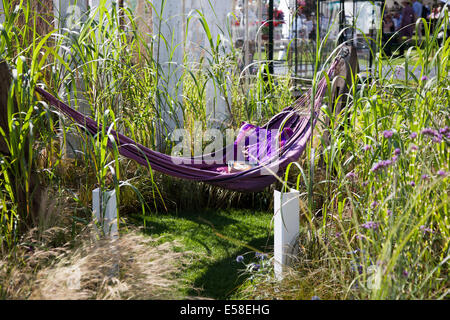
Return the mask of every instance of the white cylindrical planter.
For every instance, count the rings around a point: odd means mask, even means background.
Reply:
[[[288,192],[283,193],[276,190],[274,192],[274,270],[276,279],[281,280],[283,277],[283,273],[291,261],[290,257],[295,254],[297,241],[299,233],[299,191],[292,189]]]
[[[116,194],[115,190],[109,191],[105,191],[101,192],[100,188],[98,188],[93,190],[92,204],[93,212],[94,216],[96,220],[102,227],[104,234],[114,239],[118,237],[117,210],[117,205]]]

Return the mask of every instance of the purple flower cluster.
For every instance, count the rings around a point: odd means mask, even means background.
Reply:
[[[450,139],[450,128],[447,126],[444,127],[439,130],[439,133],[443,135],[448,139]]]
[[[389,139],[393,136],[393,131],[391,130],[387,130],[383,131],[383,134],[384,138]]]
[[[433,142],[438,143],[442,142],[442,136],[441,134],[437,134],[439,135],[432,138],[432,140]]]
[[[438,172],[437,170],[437,174],[442,177],[445,177],[447,174],[447,172],[443,170],[439,170]]]
[[[395,156],[396,155],[400,155],[401,153],[401,149],[400,148],[396,148],[394,151]]]
[[[435,130],[431,128],[426,128],[424,129],[420,132],[424,135],[427,135],[434,136],[438,134],[439,133]]]
[[[369,221],[365,223],[360,226],[365,229],[370,229],[375,230],[379,227],[379,223],[373,222],[374,221]]]
[[[423,76],[422,76],[421,80],[423,81],[427,81],[428,79],[429,78],[425,75]]]
[[[364,145],[363,148],[364,151],[368,151],[372,149],[372,146],[370,145]]]
[[[267,255],[263,253],[257,252],[255,253],[255,257],[259,259],[259,260],[263,260],[267,258]]]
[[[259,265],[261,264],[252,264],[251,269],[251,270],[256,272],[257,271],[259,270],[261,266]]]
[[[382,169],[389,167],[391,164],[392,166],[392,160],[382,160],[376,163],[375,163],[371,169],[372,172],[376,172]]]
[[[426,227],[425,225],[421,225],[420,228],[421,231],[425,233],[431,233],[433,232],[431,228]]]
[[[375,209],[379,204],[376,200],[372,202],[371,205],[371,209]]]
[[[437,130],[430,128],[426,128],[421,131],[422,135],[424,135],[432,137],[432,141],[436,143],[440,143],[442,141],[443,135],[446,135],[447,138],[450,138],[450,133],[447,126],[447,128],[441,128],[439,133]]]
[[[350,172],[346,174],[346,178],[351,179],[349,180],[354,179],[357,177],[355,173],[353,172],[354,171]]]

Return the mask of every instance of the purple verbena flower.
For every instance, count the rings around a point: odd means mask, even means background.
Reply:
[[[407,270],[403,270],[402,274],[404,277],[408,277],[409,274]]]
[[[384,138],[389,139],[393,136],[393,131],[391,130],[387,130],[383,131],[383,134]]]
[[[429,78],[425,75],[423,76],[422,76],[421,80],[423,81],[427,81],[428,79]]]
[[[396,162],[398,158],[398,156],[396,155],[394,155],[391,160],[393,161],[391,162]]]
[[[416,132],[412,132],[410,135],[410,139],[415,139],[417,137],[417,133]]]
[[[361,234],[357,234],[356,237],[356,239],[360,240],[365,238],[365,236]]]
[[[267,256],[266,254],[257,252],[255,253],[255,257],[259,259],[260,260],[264,260]]]
[[[375,230],[379,227],[379,223],[373,222],[374,221],[369,221],[365,223],[360,226],[365,229],[370,229]]]
[[[437,171],[437,174],[442,177],[445,177],[447,174],[447,172],[441,169],[442,170]]]
[[[422,180],[427,180],[429,177],[429,175],[427,174],[423,174],[421,177]]]
[[[409,184],[410,186],[415,187],[415,182],[414,181],[410,181]]]
[[[392,216],[393,212],[389,209],[388,208],[387,213],[388,216]]]
[[[355,179],[357,176],[356,175],[353,171],[351,172],[350,172],[346,174],[346,178],[351,179]]]
[[[375,172],[381,169],[386,168],[392,164],[392,161],[390,160],[382,160],[376,163],[375,163],[371,169],[372,172]]]
[[[414,144],[411,146],[411,150],[416,151],[418,150],[418,146]]]
[[[432,141],[436,143],[438,143],[442,142],[442,138],[443,138],[442,134],[440,134],[438,133],[437,135],[432,138]]]
[[[425,225],[422,225],[419,227],[422,232],[427,233],[431,233],[433,232],[431,228],[426,227]]]
[[[368,151],[372,149],[372,146],[370,145],[364,145],[363,148],[364,151]]]
[[[375,209],[378,205],[379,204],[376,200],[372,202],[371,205],[371,209]]]
[[[362,265],[358,265],[358,273],[361,274],[363,273],[363,266]]]
[[[236,262],[240,263],[241,262],[245,259],[244,258],[242,255],[240,255],[236,257]]]
[[[435,130],[431,128],[426,128],[421,131],[422,135],[437,136],[438,134],[439,133]]]
[[[420,132],[424,135],[428,135],[435,136],[437,133],[437,131],[431,128],[425,128]]]
[[[356,271],[360,274],[362,274],[363,268],[364,267],[360,264],[352,263],[351,266],[351,270],[355,272]]]
[[[400,155],[401,153],[401,149],[400,148],[396,148],[394,151],[395,156],[396,155]]]
[[[258,271],[260,268],[260,264],[253,264],[251,268],[252,268],[252,271]]]
[[[446,127],[440,129],[439,132],[440,134],[447,135],[445,134],[450,133],[450,128],[448,126],[444,126]]]

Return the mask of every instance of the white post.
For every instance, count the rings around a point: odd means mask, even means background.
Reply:
[[[79,31],[84,20],[87,9],[87,0],[53,0],[54,22],[57,29],[63,34],[67,32]],[[60,94],[67,104],[72,105],[76,102],[75,106],[78,111],[86,115],[90,116],[90,109],[89,105],[81,92],[83,91],[83,81],[80,72],[76,72],[75,85],[78,92],[75,98],[75,92],[67,92],[64,87],[61,87]],[[80,157],[80,151],[83,152],[83,141],[76,133],[68,132],[66,138],[66,144],[63,148],[63,157],[66,159],[75,159]],[[60,49],[60,53],[63,58],[68,58],[68,53]],[[75,70],[78,66],[71,64],[72,70]],[[73,50],[69,54],[74,55]]]
[[[92,197],[92,206],[95,219],[99,222],[103,229],[104,234],[114,239],[118,237],[117,211],[117,207],[116,194],[115,190],[101,192],[100,188],[98,188],[93,190]]]
[[[230,26],[228,24],[230,17],[229,15],[232,11],[232,2],[220,0],[187,0],[183,2],[185,6],[184,11],[187,19],[189,13],[193,13],[196,9],[202,12],[210,30],[213,41],[216,42],[218,36],[221,35],[223,40],[220,54],[225,55],[230,52],[230,44],[225,42],[231,41],[228,31]],[[231,95],[229,82],[227,79],[227,92],[223,92],[221,85],[212,77],[207,82],[205,90],[206,100],[206,112],[210,126],[219,128],[230,117],[228,103],[225,96],[226,94],[230,100]],[[186,36],[187,39],[185,49],[189,56],[188,61],[195,64],[199,62],[201,57],[209,56],[210,52],[210,45],[206,33],[199,21],[191,20],[189,24],[189,29]]]
[[[299,232],[299,191],[292,189],[288,192],[284,193],[274,190],[274,269],[276,279],[281,280],[283,277],[283,273],[291,261],[290,257],[294,254],[297,248],[296,244]]]
[[[110,247],[111,258],[112,258],[114,262],[112,267],[109,271],[109,277],[117,277],[119,273],[120,263],[120,256],[118,247],[115,240],[118,240],[118,224],[117,207],[116,194],[115,190],[101,192],[100,188],[93,189],[92,198],[92,206],[95,219],[100,225],[102,227],[104,235],[111,240]]]
[[[221,85],[211,78],[206,85],[206,95],[207,113],[210,118],[210,125],[218,128],[222,126],[223,128],[223,123],[230,118],[229,108],[228,103],[231,103],[231,89],[230,91],[231,83],[227,78],[226,82],[227,92],[223,92]],[[229,29],[228,23],[230,18],[228,15],[232,12],[231,2],[229,1],[215,0],[210,2],[213,6],[213,8],[209,5],[205,6],[205,16],[207,17],[212,33],[213,39],[217,39],[218,34],[222,34],[224,40],[232,42],[231,37],[232,36],[227,33]],[[225,55],[230,52],[230,45],[226,44],[222,44],[225,51],[221,53]]]
[[[184,14],[182,1],[154,0],[152,14],[153,34],[155,38],[155,42],[153,52],[154,58],[159,64],[158,84],[159,92],[156,103],[161,109],[161,116],[164,122],[159,124],[158,144],[161,147],[165,146],[163,141],[166,137],[166,134],[171,134],[175,128],[183,128],[183,113],[180,105],[183,101],[182,96],[182,81],[181,77],[183,72],[183,20]]]

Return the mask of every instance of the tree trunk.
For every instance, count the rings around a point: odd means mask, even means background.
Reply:
[[[17,170],[10,169],[5,173],[9,177],[11,186],[17,206],[17,210],[21,221],[25,223],[27,227],[37,226],[40,206],[40,202],[43,192],[43,188],[41,187],[39,178],[36,172],[34,163],[26,163],[29,155],[27,145],[31,142],[25,141],[24,145],[25,151],[24,160],[25,166],[20,170],[25,170],[31,165],[30,175],[25,172],[17,172]],[[11,85],[11,74],[6,61],[0,61],[0,126],[5,133],[6,140],[9,140],[9,131],[7,109],[8,95]],[[0,153],[6,157],[6,161],[12,161],[10,151],[3,136],[0,136]],[[17,113],[19,109],[14,99],[12,114]],[[24,178],[28,180],[29,189],[26,190]]]
[[[8,94],[11,83],[10,73],[8,68],[6,62],[2,61],[0,64],[0,126],[8,137],[9,133],[9,130],[7,112],[7,108]],[[4,138],[0,135],[0,153],[4,155],[8,156],[10,153]]]

